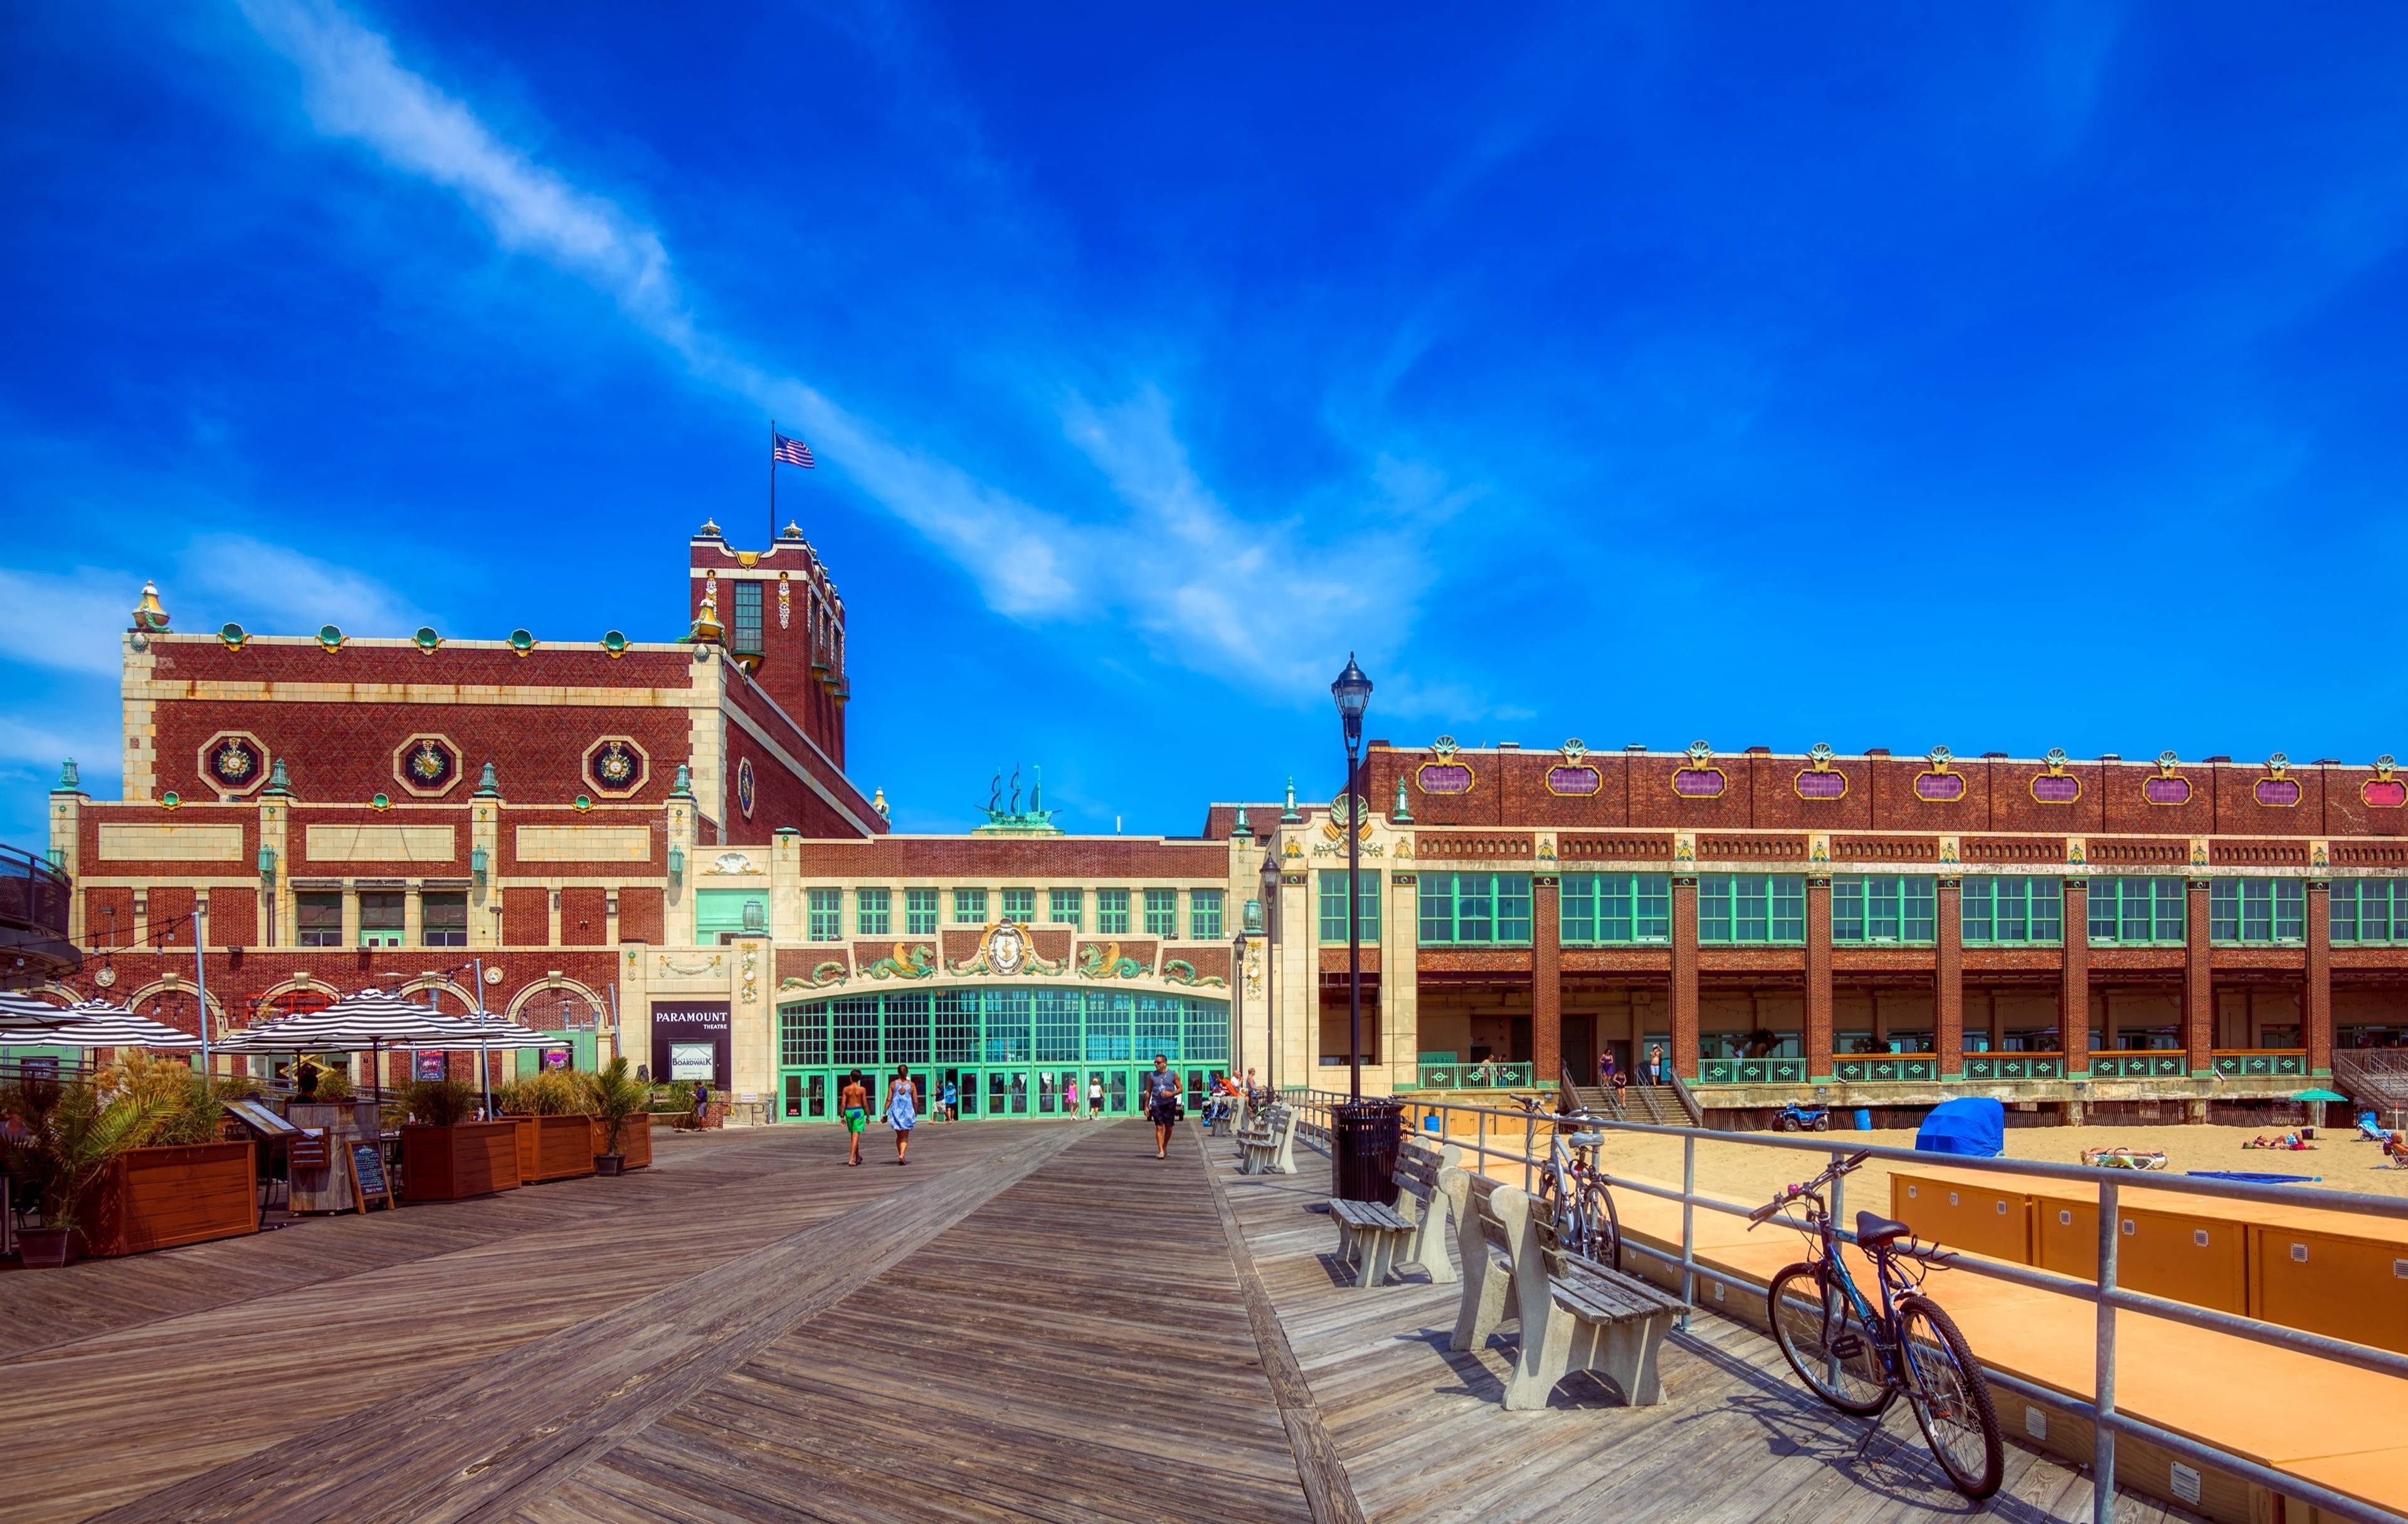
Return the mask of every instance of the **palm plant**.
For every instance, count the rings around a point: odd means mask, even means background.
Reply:
[[[25,1078],[0,1088],[0,1110],[16,1117],[22,1134],[0,1135],[0,1171],[22,1184],[38,1203],[46,1229],[71,1229],[78,1227],[81,1198],[118,1157],[147,1143],[168,1112],[168,1103],[156,1094],[124,1090],[110,1095],[93,1085],[64,1085],[48,1078]]]
[[[651,1086],[634,1079],[627,1057],[622,1055],[601,1069],[583,1076],[587,1105],[604,1128],[604,1155],[619,1157],[621,1128],[628,1117],[648,1108]]]

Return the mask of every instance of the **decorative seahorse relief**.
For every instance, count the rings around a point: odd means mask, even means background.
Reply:
[[[796,988],[812,989],[846,983],[850,977],[850,970],[842,961],[827,960],[816,965],[809,978],[796,975],[787,975],[780,983],[780,989]]]
[[[870,964],[863,972],[866,977],[882,980],[890,978],[921,979],[932,976],[936,970],[937,955],[934,946],[924,943],[910,945],[899,942],[893,945],[892,954]]]
[[[1198,976],[1193,965],[1183,959],[1168,959],[1162,964],[1161,974],[1166,983],[1200,987],[1208,986],[1226,987],[1228,981],[1219,976]]]
[[[1091,979],[1133,978],[1140,977],[1148,971],[1137,959],[1121,956],[1119,943],[1115,942],[1102,945],[1088,943],[1082,948],[1079,968],[1080,976]]]

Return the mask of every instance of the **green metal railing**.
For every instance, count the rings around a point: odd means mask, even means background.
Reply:
[[[1835,1057],[1833,1064],[1834,1078],[1845,1083],[1929,1082],[1939,1079],[1937,1056],[1870,1055]]]
[[[1964,1054],[1962,1073],[1965,1080],[1988,1082],[2062,1079],[2065,1074],[2065,1058],[2060,1053],[1985,1052]]]
[[[2124,1053],[2092,1053],[2090,1060],[2090,1074],[2093,1079],[2146,1079],[2188,1077],[2187,1056],[2179,1050]]]
[[[1530,1088],[1534,1084],[1534,1066],[1527,1062],[1444,1063],[1425,1061],[1417,1064],[1417,1087],[1423,1089],[1479,1089]]]
[[[1804,1084],[1808,1077],[1807,1062],[1801,1058],[1705,1058],[1700,1060],[1698,1084]]]

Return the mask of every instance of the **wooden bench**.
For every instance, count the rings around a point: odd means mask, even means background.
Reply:
[[[1440,1188],[1457,1217],[1464,1287],[1450,1347],[1460,1352],[1481,1349],[1505,1316],[1516,1316],[1520,1324],[1519,1349],[1504,1392],[1503,1407],[1515,1411],[1543,1409],[1555,1386],[1574,1369],[1598,1372],[1612,1380],[1630,1405],[1653,1405],[1663,1401],[1656,1362],[1665,1333],[1688,1307],[1677,1298],[1646,1282],[1556,1246],[1550,1211],[1515,1186],[1489,1185],[1455,1166],[1440,1171]]]
[[[1328,1204],[1330,1215],[1339,1227],[1339,1257],[1355,1270],[1354,1288],[1368,1290],[1384,1285],[1397,1259],[1398,1251],[1412,1229],[1412,1224],[1395,1209],[1379,1203],[1333,1199]]]
[[[1397,1209],[1412,1227],[1412,1238],[1401,1252],[1403,1259],[1422,1264],[1434,1285],[1455,1284],[1458,1274],[1446,1248],[1453,1214],[1450,1201],[1440,1184],[1440,1171],[1461,1165],[1461,1148],[1451,1144],[1441,1145],[1435,1154],[1408,1139],[1400,1149],[1395,1177],[1398,1194]]]
[[[1238,1130],[1244,1103],[1242,1097],[1215,1098],[1221,1104],[1220,1114],[1213,1119],[1208,1130],[1208,1136],[1220,1137],[1233,1137]]]
[[[1246,1174],[1296,1173],[1293,1153],[1298,1113],[1294,1107],[1276,1106],[1267,1114],[1265,1126],[1259,1132],[1238,1134],[1241,1149],[1240,1172]]]

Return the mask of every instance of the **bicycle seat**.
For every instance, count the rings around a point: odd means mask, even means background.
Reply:
[[[1869,1251],[1887,1247],[1899,1239],[1912,1237],[1911,1226],[1873,1213],[1859,1211],[1856,1220],[1856,1232],[1859,1245]]]
[[[1594,1131],[1572,1133],[1566,1141],[1569,1146],[1577,1147],[1593,1147],[1601,1145],[1604,1141],[1603,1133]]]

